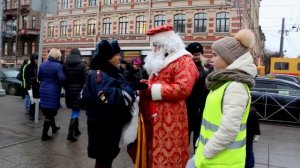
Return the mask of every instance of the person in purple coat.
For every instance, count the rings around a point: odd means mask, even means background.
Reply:
[[[44,113],[45,118],[43,126],[42,137],[41,136],[42,141],[46,141],[52,139],[52,137],[48,135],[48,131],[51,126],[52,130],[52,134],[55,134],[61,128],[55,125],[55,117],[57,114],[58,110],[60,107],[60,97],[62,84],[65,79],[65,75],[64,74],[62,65],[60,63],[61,53],[58,49],[52,48],[49,53],[48,56],[48,60],[42,63],[40,66],[38,74],[38,79],[40,82],[40,105],[43,115]]]

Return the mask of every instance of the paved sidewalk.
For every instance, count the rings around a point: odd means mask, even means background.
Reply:
[[[87,144],[86,121],[85,113],[81,111],[80,118],[80,129],[82,133],[77,142],[73,143],[66,140],[68,126],[70,118],[70,111],[63,106],[56,117],[57,125],[61,126],[61,130],[51,141],[43,142],[40,139],[42,128],[41,124],[35,125],[29,120],[23,109],[23,100],[19,97],[10,96],[0,97],[0,168],[92,168],[94,164],[94,160],[87,157],[86,148]],[[255,168],[300,168],[300,128],[261,124],[261,128],[262,134],[259,142],[255,143],[254,148],[257,163]],[[118,157],[114,160],[113,168],[131,168],[133,165],[125,150],[122,150]],[[64,99],[61,100],[62,105],[65,106]],[[44,121],[42,115],[41,118],[40,122]]]
[[[256,164],[255,168],[299,168],[300,166],[300,127],[295,127],[281,126],[261,124],[261,134],[259,142],[255,143],[254,148],[255,155],[256,159]]]

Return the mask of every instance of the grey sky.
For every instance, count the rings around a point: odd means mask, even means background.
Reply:
[[[283,50],[287,51],[283,54],[287,57],[296,57],[300,55],[300,1],[298,0],[262,0],[260,10],[260,24],[264,33],[266,37],[266,48],[273,51],[279,51],[280,43],[280,32],[282,20],[283,16],[285,19],[285,29],[290,30],[288,34],[284,36],[284,45]],[[296,32],[297,28],[292,30],[293,25],[299,28],[298,32]]]

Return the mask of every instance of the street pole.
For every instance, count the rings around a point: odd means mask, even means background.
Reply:
[[[95,33],[94,46],[96,50],[96,46],[98,41],[97,42],[98,38],[99,30],[98,31],[99,27],[98,28],[99,24],[100,10],[101,4],[99,3],[101,3],[99,0],[98,4],[96,0],[97,6],[97,17],[96,22]]]
[[[3,24],[2,26],[3,22],[3,8],[2,4],[3,6],[2,2],[4,1],[0,0],[1,4],[0,2],[0,71],[2,67],[2,41],[3,29],[2,30],[3,26],[2,28]],[[0,72],[0,96],[4,96],[6,95],[5,91],[2,87],[2,81],[1,83],[2,79],[1,74]]]
[[[42,9],[40,15],[40,29],[39,40],[39,44],[38,61],[38,71],[39,73],[39,68],[41,64],[42,60],[43,44],[44,27],[45,23],[45,19],[47,7],[46,0],[42,0]],[[38,124],[39,114],[39,99],[35,99],[35,118],[34,123],[37,124]]]
[[[283,55],[283,47],[284,39],[285,25],[285,18],[282,18],[282,22],[281,33],[280,45],[279,56],[282,57]]]

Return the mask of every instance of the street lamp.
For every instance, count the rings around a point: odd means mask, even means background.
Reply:
[[[2,55],[2,35],[3,31],[2,27],[3,19],[3,5],[1,2],[0,7],[0,71],[2,67],[2,57],[1,59]],[[5,91],[2,87],[2,77],[0,72],[0,96],[4,96],[6,95]]]

